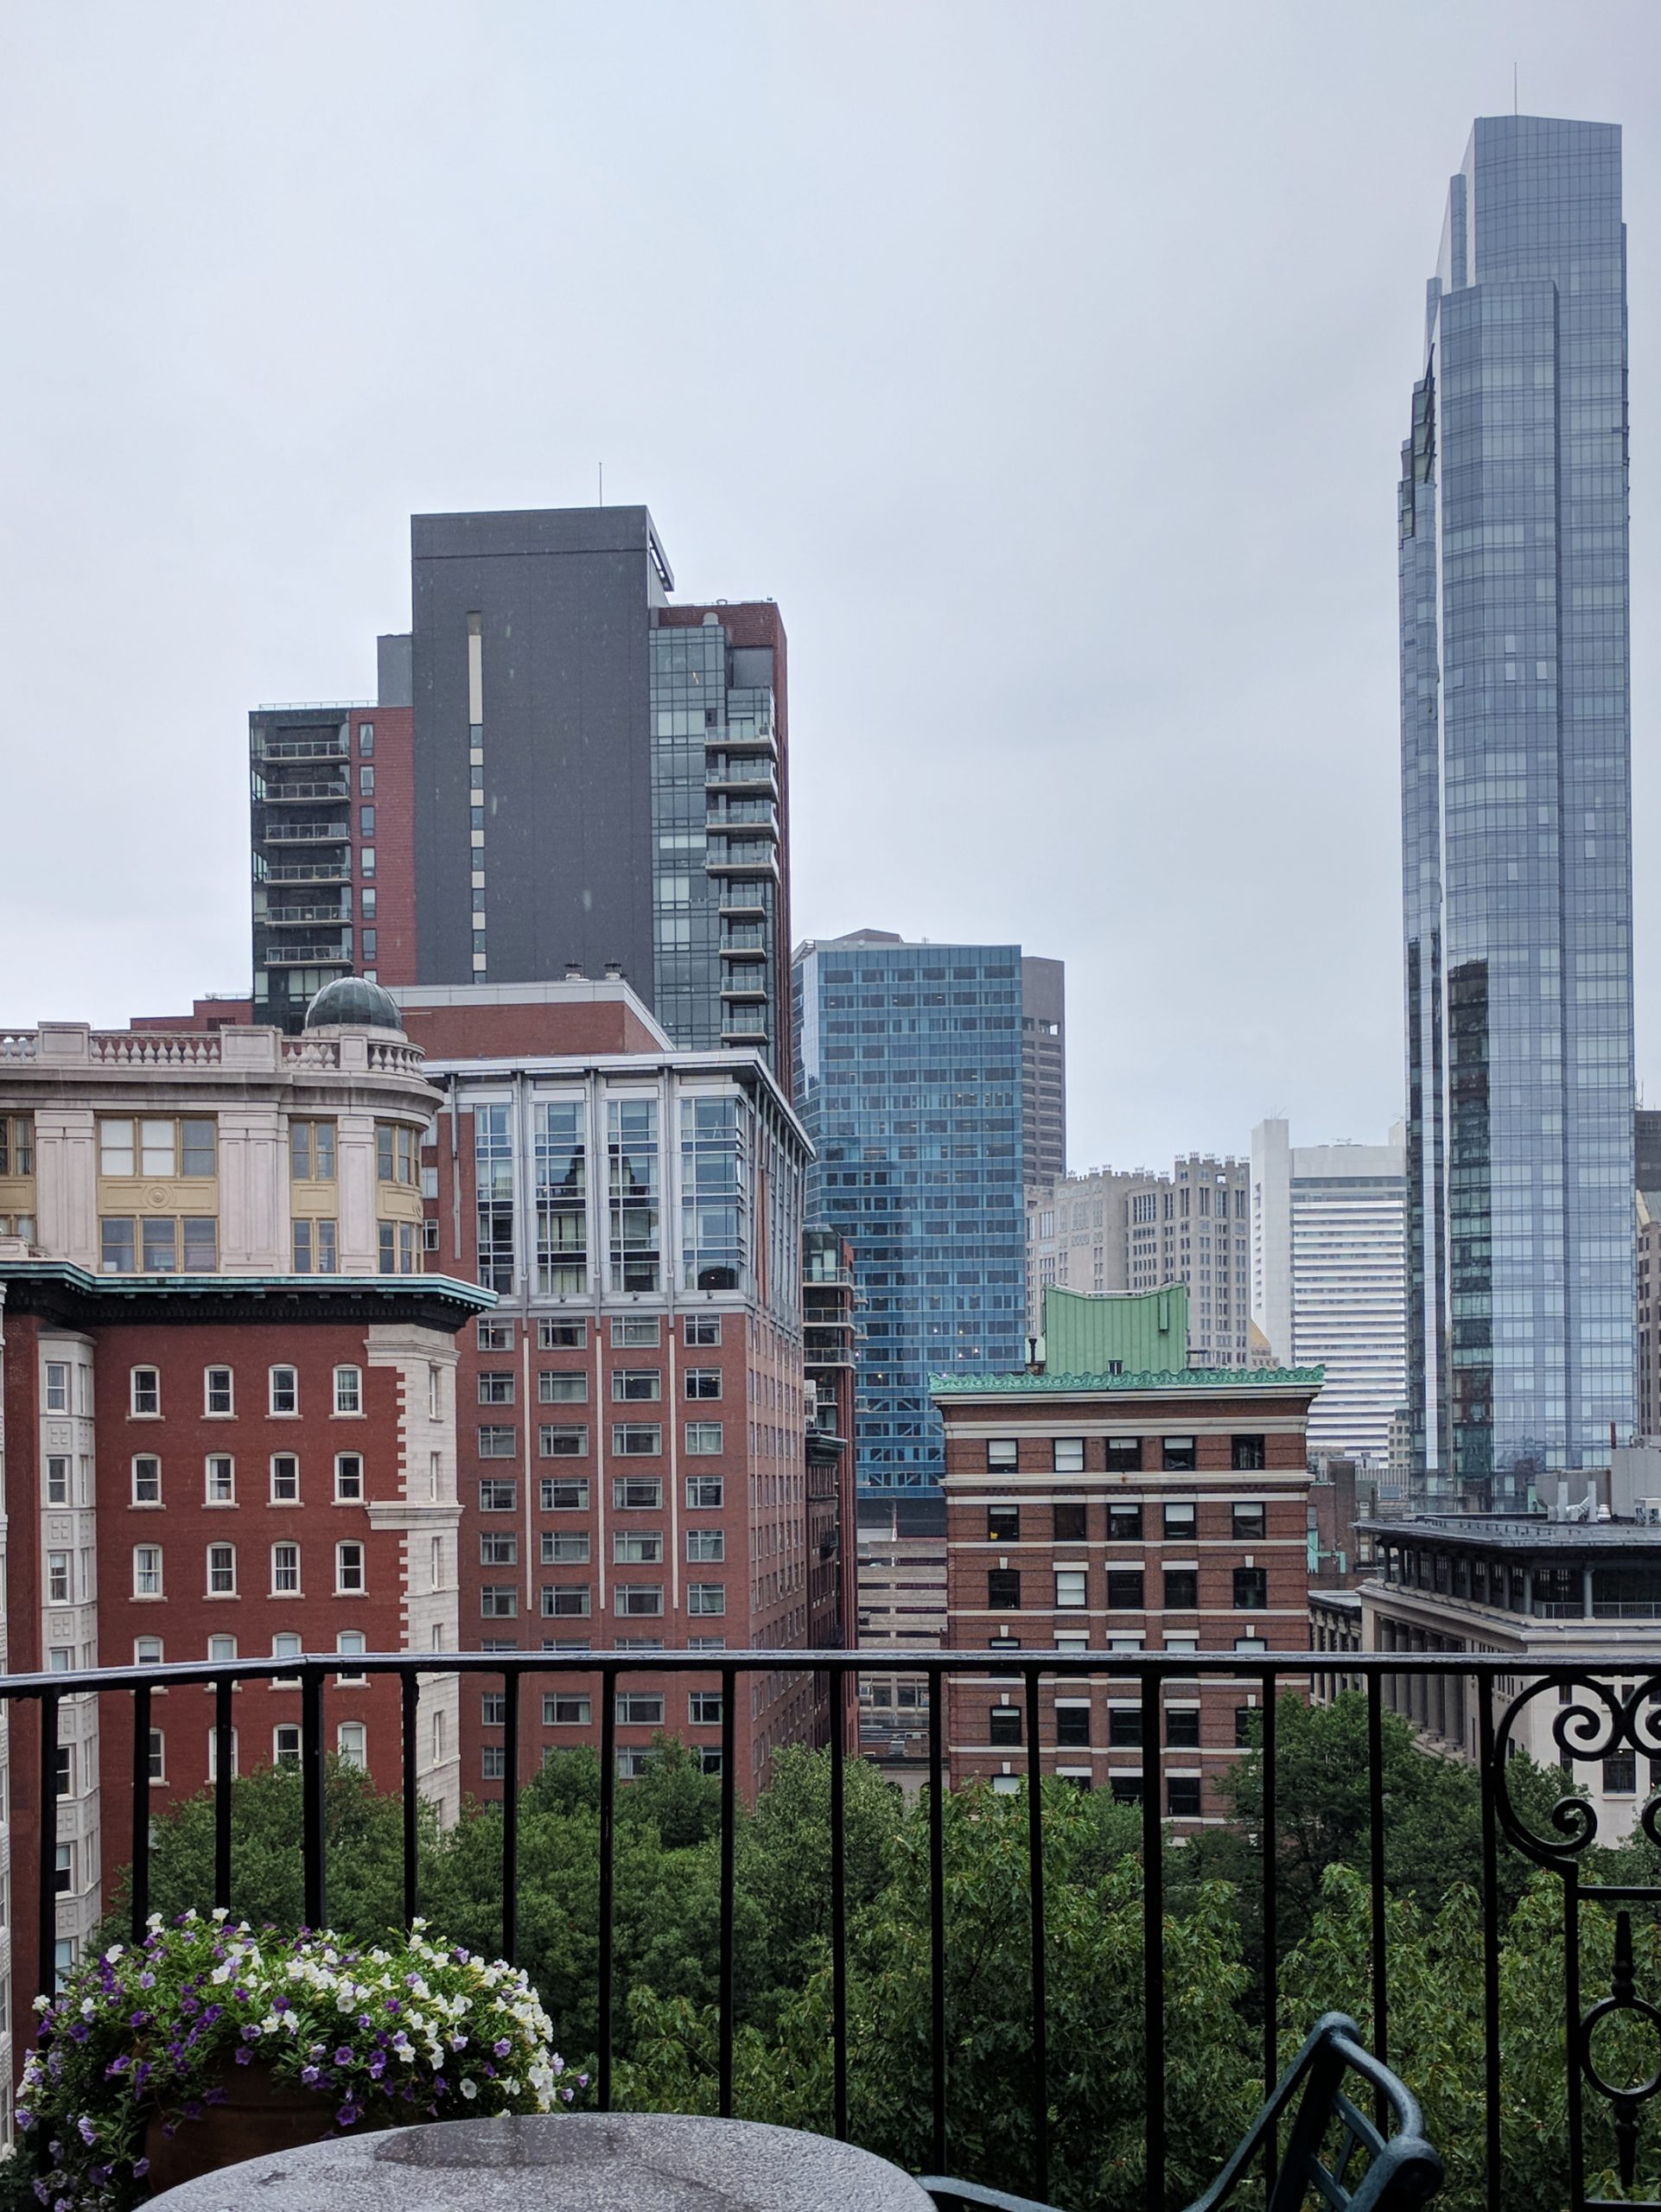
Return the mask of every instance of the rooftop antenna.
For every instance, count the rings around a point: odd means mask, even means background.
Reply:
[[[598,505],[603,508],[603,461],[597,462],[598,478]]]
[[[1513,67],[1513,111],[1515,119],[1518,114],[1518,64],[1514,60]]]

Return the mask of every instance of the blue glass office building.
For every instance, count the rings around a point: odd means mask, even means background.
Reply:
[[[1533,118],[1480,118],[1450,194],[1399,488],[1409,1178],[1410,1386],[1416,1451],[1433,1497],[1458,1493],[1519,1506],[1543,1471],[1607,1463],[1612,1430],[1626,1442],[1635,1422],[1632,965],[1625,242],[1618,127]]]
[[[1019,946],[912,944],[872,931],[804,946],[794,959],[792,988],[796,1106],[817,1149],[808,1192],[808,1219],[831,1226],[853,1243],[862,1338],[856,1406],[856,1479],[862,1493],[927,1491],[940,1481],[943,1433],[928,1396],[928,1375],[958,1366],[978,1372],[1019,1368],[1024,1362],[1024,1209],[1022,1183],[1021,956]]]

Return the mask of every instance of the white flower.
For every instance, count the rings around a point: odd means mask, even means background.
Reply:
[[[475,2099],[478,2094],[476,2083],[472,2079],[464,2079],[461,2084],[461,2091],[463,2097],[470,2101]]]

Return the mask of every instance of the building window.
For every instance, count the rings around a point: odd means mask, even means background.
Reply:
[[[135,1598],[160,1598],[162,1594],[162,1553],[160,1546],[143,1544],[133,1548],[133,1591]],[[48,1556],[48,1603],[69,1603],[69,1554],[49,1552]]]
[[[209,1731],[207,1743],[207,1778],[211,1784],[219,1781],[219,1735],[216,1728]],[[230,1734],[229,1779],[235,1780],[239,1772],[239,1732],[232,1730]]]
[[[1141,1541],[1142,1535],[1142,1509],[1141,1503],[1110,1503],[1108,1506],[1108,1538],[1112,1542]]]
[[[417,1132],[405,1126],[377,1122],[375,1128],[377,1180],[383,1183],[393,1183],[414,1188],[418,1179]]]
[[[165,1758],[163,1732],[158,1729],[151,1729],[149,1733],[148,1778],[153,1784],[165,1782]]]
[[[1083,1503],[1058,1503],[1053,1508],[1053,1537],[1056,1542],[1083,1542],[1087,1537],[1087,1508]]]
[[[379,1272],[384,1274],[410,1274],[417,1271],[415,1263],[416,1246],[414,1224],[384,1222],[378,1224]]]
[[[1138,1437],[1111,1437],[1106,1440],[1105,1449],[1106,1469],[1110,1472],[1140,1472],[1142,1462],[1142,1440]]]
[[[334,1181],[336,1176],[335,1124],[332,1122],[292,1121],[290,1125],[291,1179],[297,1181]]]
[[[279,1631],[273,1634],[271,1641],[271,1655],[274,1660],[297,1660],[303,1649],[302,1637],[296,1631]],[[272,1688],[292,1689],[300,1687],[298,1678],[290,1676],[273,1679]]]
[[[718,1510],[724,1505],[724,1478],[717,1475],[690,1475],[685,1479],[685,1503],[689,1510]]]
[[[988,1721],[988,1742],[997,1746],[1017,1746],[1023,1742],[1022,1713],[1018,1706],[1001,1704],[990,1708]]]
[[[722,1370],[713,1368],[697,1368],[685,1370],[684,1379],[685,1397],[690,1400],[709,1401],[721,1398],[722,1392]]]
[[[1232,1577],[1233,1605],[1236,1609],[1265,1609],[1267,1605],[1267,1571],[1263,1568],[1253,1567],[1234,1568]]]
[[[986,1446],[986,1463],[988,1472],[1015,1472],[1018,1466],[1018,1440],[1014,1439],[989,1440]]]
[[[707,1348],[719,1345],[722,1340],[722,1319],[720,1314],[698,1314],[686,1316],[684,1324],[684,1341],[688,1348]]]
[[[209,1454],[205,1464],[205,1500],[210,1505],[229,1505],[235,1502],[234,1460],[230,1454]]]
[[[479,1535],[480,1565],[490,1567],[512,1567],[518,1563],[518,1535],[514,1531],[485,1531]]]
[[[336,1416],[359,1416],[363,1412],[361,1370],[354,1365],[340,1365],[334,1370],[334,1410]]]
[[[614,1456],[657,1456],[662,1452],[662,1432],[660,1425],[647,1423],[615,1424],[612,1429],[612,1451]]]
[[[271,1595],[296,1595],[301,1591],[301,1571],[300,1548],[296,1542],[279,1542],[271,1547]]]
[[[688,1717],[690,1725],[699,1726],[718,1726],[723,1723],[723,1694],[719,1691],[695,1690],[688,1694]]]
[[[297,1455],[290,1453],[274,1454],[270,1462],[270,1499],[273,1503],[298,1503],[300,1500],[300,1464]]]
[[[162,1464],[159,1457],[146,1454],[135,1457],[132,1462],[132,1501],[135,1505],[156,1506],[162,1503]],[[67,1459],[59,1459],[48,1465],[48,1503],[67,1504]],[[61,1497],[51,1497],[54,1468],[64,1471],[60,1478],[65,1492]]]
[[[591,1725],[591,1700],[589,1695],[578,1695],[567,1693],[544,1694],[542,1702],[543,1725],[546,1726],[587,1726]]]
[[[634,1691],[620,1691],[616,1696],[615,1718],[621,1725],[662,1727],[665,1717],[665,1700],[661,1694]]]
[[[632,1476],[613,1478],[613,1508],[619,1510],[661,1510],[663,1500],[663,1484],[660,1478]]]
[[[1165,1716],[1167,1745],[1172,1748],[1198,1748],[1200,1742],[1200,1713],[1197,1708],[1170,1708]]]
[[[533,1116],[533,1156],[538,1291],[543,1296],[579,1295],[588,1289],[588,1225],[584,1101],[577,1100],[537,1101]]]
[[[1108,1608],[1114,1611],[1143,1610],[1145,1602],[1143,1573],[1139,1570],[1109,1568],[1106,1580]]]
[[[658,1530],[633,1533],[620,1533],[614,1535],[614,1561],[620,1564],[659,1563],[663,1556],[663,1537]]]
[[[334,1498],[337,1503],[362,1503],[365,1497],[364,1466],[362,1456],[357,1453],[343,1453],[336,1456],[334,1463]]]
[[[545,1530],[541,1532],[540,1559],[543,1565],[570,1565],[589,1563],[591,1556],[590,1534],[587,1529]]]
[[[726,1610],[726,1590],[724,1585],[690,1583],[687,1591],[687,1611],[693,1616],[723,1616]]]
[[[277,1725],[273,1730],[273,1765],[279,1767],[298,1767],[301,1760],[302,1731],[297,1724],[286,1723]]]
[[[480,1612],[482,1618],[500,1619],[517,1618],[519,1600],[517,1586],[512,1585],[484,1585],[480,1592]]]
[[[1246,1541],[1263,1541],[1265,1535],[1265,1507],[1262,1502],[1237,1502],[1233,1503],[1231,1510],[1231,1532],[1235,1540]]]
[[[1266,1466],[1265,1440],[1262,1435],[1236,1435],[1231,1438],[1231,1466],[1236,1471],[1257,1471]]]
[[[479,1456],[486,1458],[512,1459],[516,1454],[516,1427],[509,1425],[488,1425],[480,1427],[477,1432],[477,1448]]]
[[[479,1487],[480,1510],[484,1512],[512,1512],[517,1508],[517,1482],[514,1478],[490,1478],[481,1479]]]
[[[161,1389],[159,1370],[154,1367],[141,1366],[131,1369],[130,1377],[130,1411],[137,1417],[159,1417]]]
[[[68,1414],[72,1410],[70,1398],[70,1363],[66,1362],[49,1361],[45,1363],[45,1409],[49,1413]],[[132,1375],[153,1371],[135,1370]],[[135,1403],[131,1410],[139,1410]]]
[[[729,1290],[739,1287],[748,1257],[748,1176],[747,1154],[748,1113],[735,1096],[684,1098],[680,1105],[681,1264],[683,1286],[689,1290]]]
[[[685,1557],[690,1563],[724,1561],[724,1532],[718,1529],[694,1529],[687,1530]]]
[[[515,1377],[512,1371],[498,1370],[483,1370],[477,1377],[478,1400],[480,1403],[492,1405],[512,1405],[515,1400]]]
[[[587,1457],[589,1450],[588,1428],[583,1425],[543,1425],[538,1431],[538,1452],[541,1457]]]
[[[1087,1602],[1086,1572],[1084,1568],[1057,1569],[1054,1573],[1054,1605],[1057,1609],[1077,1609],[1085,1607]]]
[[[1163,1534],[1166,1540],[1193,1541],[1196,1535],[1196,1509],[1193,1501],[1167,1501],[1163,1508]]]
[[[68,1507],[72,1503],[70,1468],[71,1460],[68,1455],[48,1455],[46,1463],[46,1503],[50,1507]],[[140,1501],[137,1477],[137,1461],[134,1463],[135,1471],[134,1502],[159,1503],[159,1475],[160,1463],[157,1459],[155,1464],[157,1479],[156,1493],[154,1498]]]
[[[659,1203],[658,1108],[655,1100],[613,1098],[608,1101],[608,1183],[611,1289],[625,1293],[653,1292],[660,1287],[660,1220]]]
[[[621,1369],[614,1370],[611,1379],[611,1397],[615,1402],[656,1402],[661,1397],[661,1375],[659,1370]]]
[[[298,1414],[297,1370],[293,1366],[280,1365],[271,1367],[269,1372],[269,1412],[273,1416],[291,1416]]]
[[[337,1225],[334,1220],[315,1219],[296,1219],[292,1224],[293,1271],[297,1274],[335,1274],[338,1270]]]
[[[1189,1436],[1166,1436],[1161,1440],[1161,1465],[1166,1471],[1193,1471],[1197,1465],[1195,1438]]]
[[[335,1647],[338,1653],[347,1657],[360,1657],[366,1651],[366,1641],[364,1632],[360,1630],[343,1630],[337,1635]],[[342,1671],[335,1676],[336,1684],[356,1683],[367,1678],[359,1673]]]
[[[512,1351],[513,1345],[513,1325],[512,1321],[493,1318],[482,1318],[476,1324],[476,1338],[478,1349],[484,1351]]]
[[[588,1376],[581,1371],[544,1370],[538,1373],[538,1400],[544,1403],[586,1403],[589,1395]]]
[[[614,1611],[620,1618],[659,1617],[664,1611],[664,1598],[661,1586],[639,1586],[619,1584],[614,1589]]]
[[[1053,1468],[1055,1472],[1082,1472],[1085,1469],[1085,1455],[1084,1440],[1079,1438],[1053,1439]]]
[[[1164,1604],[1166,1610],[1194,1611],[1198,1606],[1198,1574],[1193,1569],[1167,1569],[1164,1573]]]
[[[233,1414],[233,1372],[229,1366],[210,1366],[204,1370],[204,1410],[208,1416],[228,1416]]]
[[[540,1503],[543,1510],[588,1510],[590,1501],[590,1485],[588,1478],[544,1478],[540,1481]]]
[[[1021,1577],[1019,1570],[993,1569],[988,1571],[988,1609],[1000,1610],[1019,1609],[1021,1605]]]
[[[584,1320],[544,1319],[538,1321],[538,1348],[542,1350],[564,1349],[581,1350],[585,1348],[587,1340],[587,1325]]]
[[[0,1176],[28,1177],[35,1173],[34,1124],[32,1115],[12,1116],[0,1115]]]
[[[483,1285],[502,1293],[512,1290],[513,1273],[514,1167],[507,1103],[479,1104],[474,1115],[479,1279]]]
[[[365,1548],[361,1542],[349,1541],[337,1544],[335,1587],[337,1594],[362,1594],[366,1588],[365,1568]]]
[[[163,1662],[163,1640],[158,1637],[147,1636],[136,1638],[133,1649],[133,1664],[137,1665],[161,1665]]]
[[[362,1770],[366,1768],[366,1726],[362,1721],[344,1721],[339,1724],[337,1733],[337,1754],[342,1764]]]
[[[1091,1709],[1087,1701],[1063,1701],[1058,1700],[1055,1709],[1055,1738],[1058,1747],[1073,1748],[1088,1747],[1091,1743]]]
[[[589,1586],[572,1584],[562,1584],[554,1586],[543,1586],[541,1591],[541,1610],[543,1616],[550,1618],[588,1617],[591,1610]]]
[[[1143,1740],[1142,1717],[1140,1709],[1115,1707],[1108,1710],[1108,1744],[1110,1748],[1141,1749]]]
[[[1168,1816],[1174,1818],[1199,1818],[1201,1815],[1201,1783],[1200,1777],[1170,1777],[1167,1783],[1167,1809]]]

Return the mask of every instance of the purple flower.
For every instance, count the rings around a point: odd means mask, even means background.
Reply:
[[[234,2054],[234,2060],[237,2064],[245,2066],[251,2063],[252,2054],[249,2047],[245,2044],[237,2046]]]
[[[138,1986],[142,1988],[150,1988],[155,1986],[156,1978],[154,1974],[149,1972],[142,1973],[138,1979]]]
[[[345,2127],[353,2125],[360,2116],[360,2108],[349,2100],[340,2107],[336,2116],[339,2126]]]
[[[509,2055],[512,2048],[511,2040],[505,2037],[497,2041],[493,2046],[493,2055],[498,2057],[505,2057]]]
[[[17,2125],[26,2129],[32,2127],[35,2124],[35,2117],[33,2112],[22,2107],[16,2108],[15,2118]]]
[[[303,2085],[311,2088],[316,2087],[321,2078],[321,2071],[315,2063],[302,2069],[301,2080]]]
[[[88,2116],[82,2115],[77,2123],[79,2132],[84,2143],[90,2146],[98,2141],[98,2130]]]
[[[142,2157],[134,2163],[132,2170],[135,2177],[142,2177],[149,2173],[150,2163],[147,2157]]]
[[[354,2054],[349,2046],[342,2045],[336,2050],[334,2055],[334,2064],[340,2066],[349,2066],[354,2063]]]

